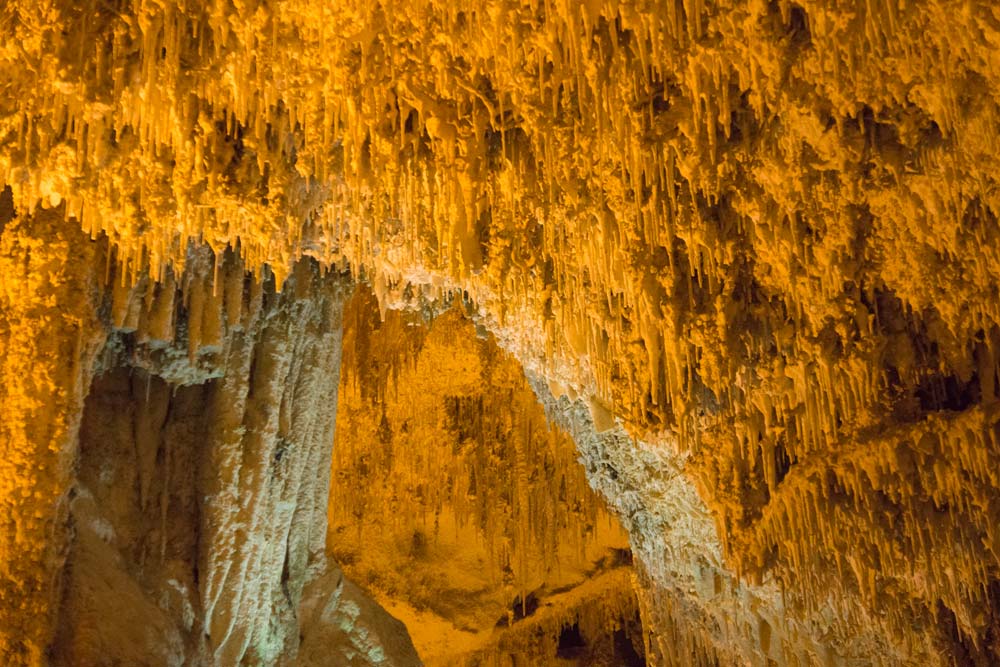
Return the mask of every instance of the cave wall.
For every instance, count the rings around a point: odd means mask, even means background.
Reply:
[[[90,241],[58,211],[14,218],[2,233],[8,269],[3,316],[5,460],[3,574],[0,610],[0,653],[10,665],[228,665],[323,664],[342,655],[351,665],[420,664],[404,627],[348,582],[325,556],[327,501],[341,352],[342,309],[349,282],[338,273],[322,273],[315,262],[303,259],[278,294],[272,276],[247,274],[239,257],[192,248],[186,270],[155,282],[143,275],[133,283],[122,279],[106,242]],[[298,647],[307,641],[325,648],[298,657]],[[362,621],[345,620],[361,606],[367,611]]]
[[[64,528],[68,518],[67,492],[71,483],[77,430],[95,359],[105,339],[96,312],[99,296],[91,287],[96,281],[97,251],[74,226],[67,226],[60,213],[52,212],[7,220],[0,241],[0,262],[4,263],[0,309],[0,433],[5,452],[0,458],[0,531],[0,653],[12,664],[41,664],[52,634],[68,537]]]
[[[591,488],[573,438],[549,422],[518,362],[469,318],[460,298],[427,314],[408,311],[381,311],[369,286],[360,285],[345,306],[342,366],[329,504],[328,553],[348,575],[406,623],[423,662],[429,666],[549,664],[556,660],[561,634],[577,627],[570,665],[621,666],[613,658],[616,629],[623,633],[619,640],[641,658],[644,642],[633,585],[629,537],[600,495]]]
[[[296,611],[309,568],[322,570],[328,476],[313,474],[329,465],[339,372],[342,290],[334,279],[320,279],[315,267],[304,262],[281,296],[274,295],[273,284],[258,284],[245,276],[239,261],[221,259],[214,295],[206,271],[191,265],[176,295],[171,286],[138,285],[127,298],[122,321],[104,351],[83,413],[76,480],[70,520],[79,531],[69,557],[65,615],[57,627],[67,638],[62,664],[98,664],[118,645],[127,645],[144,664],[158,663],[156,645],[91,639],[91,628],[104,629],[108,616],[128,619],[126,627],[135,627],[127,603],[113,615],[99,605],[118,601],[115,585],[102,591],[97,547],[116,556],[153,604],[167,607],[160,613],[172,624],[170,663],[189,664],[205,659],[211,664],[271,664],[294,662],[299,632]],[[147,326],[154,312],[164,313],[172,339],[158,339]],[[95,531],[107,545],[86,538]],[[64,646],[56,639],[56,663]]]
[[[0,627],[24,628],[34,655],[50,624],[49,592],[65,542],[54,529],[65,515],[66,455],[99,341],[79,293],[88,245],[70,239],[69,227],[109,238],[126,283],[148,270],[155,281],[183,268],[190,239],[203,241],[217,254],[231,244],[253,271],[269,266],[280,286],[302,254],[368,279],[384,307],[427,304],[456,289],[475,303],[480,321],[557,395],[582,402],[600,433],[620,423],[667,470],[678,468],[698,493],[686,516],[710,515],[722,561],[742,592],[766,585],[781,593],[748,617],[733,616],[733,633],[703,633],[698,616],[686,618],[709,643],[698,654],[725,653],[755,627],[758,658],[773,642],[759,615],[801,620],[809,636],[796,654],[804,664],[851,662],[851,649],[886,664],[991,664],[997,660],[998,587],[997,364],[998,306],[997,149],[1000,18],[990,0],[906,2],[834,0],[514,2],[503,0],[392,2],[69,2],[24,0],[1,7],[0,175],[21,218],[50,221],[34,236],[4,237],[5,340],[25,355],[5,355],[3,424],[12,455],[3,476],[7,488]],[[669,515],[655,472],[633,480],[640,507]],[[648,552],[649,572],[671,568],[670,552]],[[60,318],[30,304],[59,302]],[[53,281],[37,282],[48,260]]]

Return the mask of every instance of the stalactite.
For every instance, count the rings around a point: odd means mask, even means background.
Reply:
[[[589,487],[571,440],[549,426],[518,365],[489,338],[480,338],[457,304],[426,324],[413,313],[390,311],[382,321],[374,294],[362,286],[345,308],[344,366],[330,494],[329,554],[356,580],[365,582],[385,600],[407,603],[418,612],[434,614],[434,623],[454,626],[449,631],[473,644],[484,643],[527,659],[532,651],[503,648],[505,639],[490,637],[494,625],[525,615],[526,600],[538,597],[564,611],[563,602],[549,602],[551,591],[580,585],[598,560],[608,560],[608,548],[627,551],[627,538]],[[458,645],[442,652],[438,628],[424,631],[425,618],[411,625],[417,647],[432,664],[452,664],[464,658]],[[470,598],[470,602],[451,609],[451,595]],[[627,582],[614,595],[635,598]],[[546,641],[555,642],[563,625],[556,623]],[[462,572],[458,564],[476,561],[476,571]]]
[[[804,614],[821,607],[820,577],[834,571],[845,599],[831,644],[849,647],[857,625],[878,627],[895,657],[947,665],[955,644],[981,662],[995,661],[993,584],[1000,576],[989,526],[997,522],[996,480],[980,474],[983,453],[995,457],[998,303],[998,25],[993,2],[701,2],[448,1],[179,3],[169,0],[86,2],[15,0],[0,6],[0,177],[21,220],[57,217],[111,243],[119,296],[149,273],[149,308],[113,306],[117,324],[163,342],[184,325],[187,360],[169,346],[145,348],[174,377],[209,372],[216,355],[227,358],[225,321],[214,288],[184,285],[180,307],[171,282],[184,275],[192,242],[218,253],[232,247],[255,275],[282,287],[303,254],[368,280],[378,295],[380,310],[468,295],[480,319],[526,367],[619,419],[637,441],[662,443],[684,461],[714,517],[729,565],[752,578],[785,582]],[[878,468],[859,449],[891,450],[882,432],[897,433],[898,466],[917,460],[933,475]],[[896,429],[941,428],[964,423],[948,446],[940,433],[914,438]],[[14,326],[4,340],[45,355],[28,330]],[[864,533],[846,554],[831,536],[848,524]],[[939,629],[911,642],[898,632],[914,619]],[[82,329],[77,369],[85,372],[93,339]],[[898,546],[925,555],[906,559],[885,545],[889,534]],[[784,546],[789,534],[807,531],[800,547]],[[10,407],[14,432],[30,417]],[[69,383],[68,404],[79,402],[80,385]],[[840,467],[823,477],[816,470],[834,459]],[[12,435],[18,451],[40,448]],[[862,461],[886,480],[859,473]],[[23,395],[48,400],[35,386]],[[173,322],[181,308],[195,318]]]

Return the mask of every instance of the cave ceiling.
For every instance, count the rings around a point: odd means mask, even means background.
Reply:
[[[305,665],[531,664],[875,666],[1000,665],[1000,8],[991,0],[80,0],[5,0],[0,3],[0,648],[4,664]],[[450,636],[469,650],[446,652],[432,636]]]

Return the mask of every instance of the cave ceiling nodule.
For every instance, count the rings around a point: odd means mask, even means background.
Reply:
[[[518,595],[491,659],[553,631],[564,664],[595,625],[606,624],[608,646],[628,643],[649,665],[930,666],[1000,664],[1000,8],[991,0],[211,0],[5,0],[0,8],[0,658],[8,665],[83,664],[418,664],[422,638],[387,613],[442,591],[416,590],[435,562],[390,588],[391,530],[385,530],[385,552],[354,553],[335,531],[378,531],[378,519],[352,520],[361,506],[443,512],[490,544],[482,557],[510,575],[463,618],[484,618],[499,591]],[[559,549],[587,553],[569,534],[609,513],[627,536],[631,564],[595,574],[588,586],[612,581],[602,606],[577,587],[527,616],[527,588],[552,594],[557,567],[583,567]],[[337,486],[369,461],[354,456],[369,446],[385,477],[363,483],[414,493],[420,442],[444,447],[425,483],[445,484],[396,506]],[[416,539],[415,515],[384,520],[412,538],[411,555],[443,554],[447,543]],[[491,491],[454,492],[484,457],[495,457]]]

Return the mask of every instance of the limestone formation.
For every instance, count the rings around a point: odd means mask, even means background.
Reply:
[[[278,295],[272,277],[256,281],[235,255],[192,250],[185,273],[123,285],[106,243],[89,241],[54,212],[15,218],[4,231],[4,259],[8,264],[5,298],[5,503],[0,651],[8,664],[98,665],[109,664],[149,665],[330,664],[324,659],[296,658],[301,636],[355,645],[361,636],[374,647],[355,665],[420,664],[404,629],[344,579],[324,557],[332,432],[337,404],[345,279],[338,274],[322,275],[314,261],[303,259]],[[368,610],[360,631],[341,622],[338,615],[361,604]]]
[[[561,632],[576,625],[582,644],[562,647],[583,665],[605,665],[594,652],[615,645],[615,631],[622,631],[617,643],[641,656],[644,639],[637,623],[629,624],[639,612],[632,584],[628,538],[599,495],[590,488],[575,445],[565,432],[548,424],[543,409],[517,363],[487,335],[479,335],[459,303],[425,321],[415,313],[388,311],[383,322],[372,291],[362,286],[345,306],[342,374],[329,501],[329,553],[355,582],[363,582],[387,608],[405,622],[426,665],[544,664],[558,653]]]
[[[550,417],[573,437],[588,478],[630,534],[647,660],[677,665],[992,665],[1000,662],[1000,293],[1000,8],[991,0],[126,0],[8,0],[0,5],[0,468],[0,652],[10,665],[81,660],[119,637],[121,661],[141,660],[134,627],[87,639],[80,623],[125,608],[148,619],[156,657],[230,664],[291,662],[329,628],[298,635],[303,586],[324,580],[308,618],[345,619],[339,601],[358,596],[322,558],[339,363],[340,311],[350,281],[370,285],[380,308],[439,314],[456,301],[520,363]],[[350,608],[369,610],[376,633],[396,628],[367,600]],[[350,630],[330,645],[361,647]],[[120,595],[94,606],[100,586]],[[412,660],[412,646],[386,642]]]

